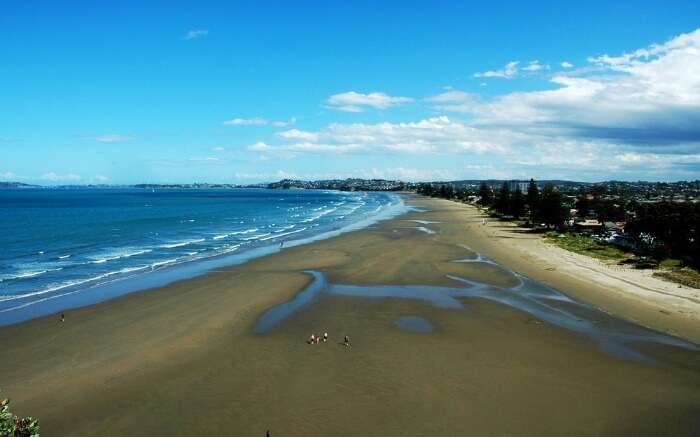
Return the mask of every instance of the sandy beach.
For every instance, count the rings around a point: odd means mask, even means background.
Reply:
[[[603,269],[496,222],[483,227],[479,211],[467,205],[407,195],[406,202],[418,209],[371,227],[307,245],[284,249],[279,253],[157,289],[134,293],[105,303],[66,312],[64,324],[55,315],[0,329],[0,388],[3,397],[11,397],[15,413],[39,417],[45,436],[201,435],[282,436],[570,435],[575,436],[626,435],[696,435],[700,433],[700,350],[679,338],[700,342],[698,298],[694,292],[655,280]],[[261,333],[253,332],[265,314],[282,303],[295,301],[315,281],[310,270],[329,283],[314,298]],[[446,303],[419,297],[399,298],[410,292],[450,296]],[[330,333],[330,342],[313,345],[305,343],[310,334]],[[566,296],[534,285],[519,273],[563,292]],[[629,324],[629,320],[679,337],[669,337]],[[424,321],[425,325],[400,325],[406,320]],[[350,335],[351,346],[342,345],[343,335]],[[520,298],[521,291],[543,292]]]
[[[571,252],[544,242],[540,235],[528,233],[514,224],[490,219],[477,208],[465,205],[467,225],[472,248],[530,277],[564,291],[571,296],[590,303],[623,318],[700,343],[700,290],[652,277],[653,270],[639,270],[629,267],[607,264],[593,258]],[[488,224],[482,225],[485,217]]]

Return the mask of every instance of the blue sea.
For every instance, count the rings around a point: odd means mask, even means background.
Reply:
[[[399,214],[404,207],[400,197],[390,193],[323,191],[319,190],[207,189],[12,189],[0,190],[0,326],[109,299],[129,292],[157,286],[203,273],[215,268],[238,263],[288,247],[339,234]]]

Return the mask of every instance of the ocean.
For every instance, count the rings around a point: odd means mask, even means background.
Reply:
[[[110,299],[129,292],[158,286],[197,275],[218,267],[235,264],[291,246],[339,234],[398,214],[405,208],[400,198],[393,193],[365,192],[342,192],[317,190],[213,189],[12,189],[0,190],[0,326]]]

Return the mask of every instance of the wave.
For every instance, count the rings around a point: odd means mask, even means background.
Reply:
[[[205,240],[206,239],[202,238],[200,239],[186,240],[178,242],[174,242],[160,245],[159,247],[162,248],[174,248],[186,246],[192,244],[199,243],[205,241]]]
[[[314,216],[308,218],[300,221],[303,223],[307,223],[315,221],[323,217],[324,216],[336,211],[339,208],[335,207],[332,207],[334,208],[327,209],[322,211]]]
[[[272,239],[279,238],[284,236],[301,232],[307,229],[305,226],[304,228],[303,228],[285,233],[277,234],[263,238],[260,238],[260,241],[266,241]]]
[[[238,250],[238,247],[239,249],[240,245],[233,245],[231,246],[227,246],[222,250],[217,253],[217,255],[221,255],[225,254]]]
[[[47,288],[34,292],[15,295],[0,295],[0,302],[16,300],[45,294],[74,286],[82,285],[91,282],[106,278],[112,276],[146,269],[150,266],[146,265],[145,266],[131,267],[109,272],[104,273],[93,277],[82,279],[65,282],[57,285],[52,285]]]
[[[271,216],[261,216],[248,218],[237,225],[231,222],[233,233],[226,229],[211,229],[206,238],[196,239],[182,235],[143,244],[135,242],[125,247],[95,247],[87,253],[75,252],[75,248],[49,252],[52,263],[40,262],[35,265],[13,266],[12,276],[31,277],[46,274],[39,285],[34,279],[10,285],[12,291],[4,290],[5,294],[0,294],[1,312],[14,310],[24,306],[103,286],[110,283],[142,275],[160,275],[151,271],[177,269],[177,265],[202,262],[204,267],[254,258],[263,254],[274,252],[276,242],[285,240],[285,245],[294,246],[360,228],[385,217],[393,208],[391,203],[385,208],[377,208],[378,217],[365,217],[373,214],[361,214],[363,206],[371,211],[377,205],[373,200],[365,202],[367,195],[357,196],[348,196],[341,201],[325,202],[324,206],[310,202],[290,208],[280,208]],[[352,218],[353,223],[338,229],[322,230],[334,226],[331,220],[321,218],[328,215],[334,220],[338,214],[348,220]],[[63,267],[64,273],[53,275],[47,272],[54,267]],[[215,242],[210,241],[219,235],[217,231],[230,238]],[[234,251],[245,252],[230,255],[230,260],[226,254]],[[8,275],[0,276],[0,281],[9,279]],[[305,233],[305,236],[291,236],[298,233]],[[149,255],[137,257],[148,252],[154,252]],[[131,266],[125,268],[122,262]],[[130,260],[116,261],[123,258]],[[170,251],[161,249],[175,249]]]
[[[249,241],[261,239],[264,237],[271,235],[271,233],[266,233],[264,234],[254,235],[250,237],[245,238],[241,238],[242,241]]]
[[[170,259],[162,261],[155,262],[149,265],[151,266],[148,266],[152,269],[166,265],[175,263],[179,261],[180,260],[176,258],[174,259]]]
[[[109,252],[98,257],[94,256],[90,259],[94,259],[89,263],[96,264],[102,264],[107,262],[139,255],[151,252],[151,249],[139,249],[141,250],[130,251],[126,250]]]
[[[29,271],[25,271],[13,274],[4,275],[0,275],[0,282],[4,282],[4,281],[24,279],[38,276],[42,275],[46,273],[58,271],[62,270],[62,268],[53,268],[51,269],[37,270]]]
[[[231,233],[217,235],[212,238],[214,240],[218,240],[226,238],[230,236],[239,235],[243,235],[248,234],[254,232],[258,230],[258,228],[252,228],[250,229],[246,229],[246,230],[230,232]]]
[[[241,231],[232,232],[231,235],[237,235],[246,234],[258,231],[258,228],[251,228],[249,229],[248,229]]]

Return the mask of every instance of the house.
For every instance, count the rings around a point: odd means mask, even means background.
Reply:
[[[597,232],[603,229],[603,224],[597,220],[593,219],[585,219],[587,220],[579,221],[574,223],[574,228],[577,232],[586,233],[592,233]]]

